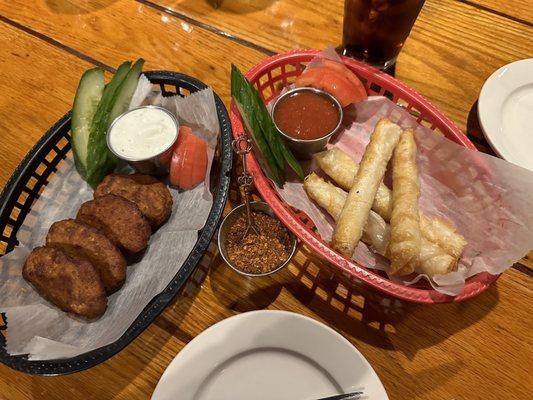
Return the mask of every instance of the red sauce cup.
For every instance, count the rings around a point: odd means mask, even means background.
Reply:
[[[284,138],[286,143],[296,156],[301,159],[307,159],[311,158],[313,154],[323,150],[333,135],[340,130],[343,119],[343,110],[341,105],[335,97],[328,93],[322,90],[310,87],[300,87],[288,91],[277,98],[274,103],[271,110],[271,115],[276,128]],[[334,106],[338,113],[338,121],[334,129],[318,138],[312,139],[295,138],[282,130],[276,121],[275,115],[276,107],[288,97],[301,92],[311,92],[321,96],[329,100]]]

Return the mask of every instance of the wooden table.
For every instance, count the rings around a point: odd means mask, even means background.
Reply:
[[[377,371],[392,399],[527,399],[533,393],[531,362],[533,355],[531,312],[533,307],[532,264],[527,258],[514,265],[486,292],[468,302],[427,307],[397,302],[395,314],[385,314],[375,296],[348,286],[333,277],[324,264],[302,246],[288,268],[267,286],[259,288],[232,273],[216,255],[209,270],[199,270],[189,291],[177,298],[149,328],[122,352],[95,368],[69,376],[49,378],[28,376],[0,365],[0,399],[148,399],[162,373],[174,356],[196,335],[218,321],[244,311],[261,308],[290,310],[312,317],[333,327],[355,344]],[[209,0],[32,0],[0,1],[0,166],[0,184],[4,184],[26,152],[55,120],[69,110],[81,72],[95,64],[111,72],[121,61],[142,56],[147,60],[146,69],[174,69],[197,77],[211,85],[229,104],[229,68],[232,61],[245,70],[272,53],[293,48],[319,48],[340,43],[343,11],[343,0],[224,0],[217,10]],[[533,56],[533,10],[528,0],[427,0],[399,59],[395,75],[431,100],[463,128],[481,151],[490,152],[477,124],[476,100],[483,81],[498,67],[512,61]]]

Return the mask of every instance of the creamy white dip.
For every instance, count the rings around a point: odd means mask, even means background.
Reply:
[[[160,154],[169,148],[176,140],[178,128],[174,119],[170,114],[160,108],[142,107],[131,111],[124,114],[116,120],[107,134],[108,136],[107,140],[110,148],[116,155],[127,160],[131,160],[136,161],[149,159]]]

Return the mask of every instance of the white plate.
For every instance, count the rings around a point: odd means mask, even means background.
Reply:
[[[478,102],[478,112],[480,124],[487,139],[496,153],[506,160],[523,167],[533,170],[533,158],[530,153],[533,148],[533,58],[517,61],[502,67],[493,73],[483,85]]]
[[[347,340],[330,328],[312,319],[293,313],[281,311],[255,311],[238,315],[222,321],[207,329],[190,342],[174,359],[163,374],[152,396],[153,400],[310,400],[363,388],[369,400],[388,400],[387,395],[377,375],[363,356]]]

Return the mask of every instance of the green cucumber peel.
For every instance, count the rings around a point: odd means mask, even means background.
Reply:
[[[259,124],[267,142],[272,151],[277,164],[280,169],[284,170],[285,166],[285,162],[282,150],[281,141],[279,137],[279,133],[276,130],[269,112],[266,106],[261,98],[259,93],[251,83],[249,86],[252,97],[252,101],[254,102],[258,109],[254,114]]]
[[[231,90],[232,96],[243,120],[245,126],[250,135],[251,135],[258,153],[258,159],[269,175],[278,186],[282,187],[284,182],[284,170],[278,166],[277,162],[261,128],[259,121],[255,116],[257,112],[257,104],[255,104],[253,93],[251,90],[251,86],[248,82],[236,67],[232,64],[231,75]]]
[[[87,181],[93,188],[117,165],[117,159],[108,148],[106,141],[106,131],[110,123],[109,117],[114,104],[115,95],[129,72],[132,63],[128,61],[121,64],[112,79],[105,88],[97,110],[92,122],[88,145],[87,168]]]
[[[304,172],[301,166],[285,143],[276,127],[268,110],[259,93],[252,84],[249,83],[236,66],[232,65],[231,78],[232,76],[232,95],[237,104],[243,120],[247,120],[246,125],[254,129],[253,133],[257,136],[261,135],[268,149],[267,154],[263,154],[271,171],[276,169],[285,182],[285,164],[287,163],[300,179],[304,180]],[[262,147],[258,146],[261,152],[265,153]],[[272,154],[271,158],[268,153]]]
[[[95,68],[85,71],[80,80],[73,103],[71,122],[71,145],[77,170],[84,179],[86,178],[87,160],[87,152],[88,142],[92,121],[97,110],[105,87],[104,72],[101,68]]]
[[[144,59],[140,58],[133,65],[124,79],[120,87],[116,92],[113,107],[110,113],[109,120],[110,125],[116,117],[128,110],[132,98],[137,86],[140,75],[141,75],[144,62]]]

